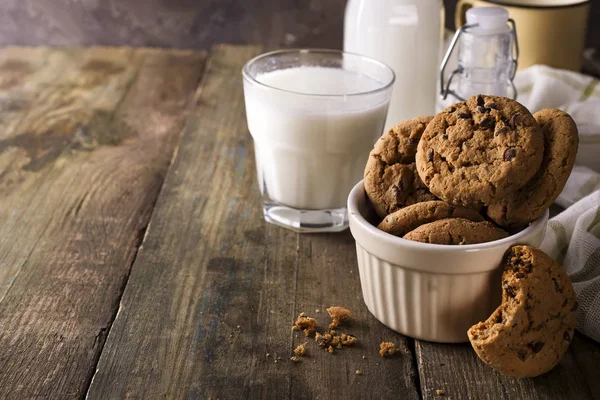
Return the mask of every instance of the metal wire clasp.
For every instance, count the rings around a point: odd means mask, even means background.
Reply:
[[[462,33],[468,29],[477,27],[480,24],[472,24],[468,25],[465,25],[457,30],[443,59],[440,70],[440,93],[444,101],[450,93],[451,94],[461,101],[465,100],[450,88],[451,82],[456,75],[464,72],[463,67],[459,65],[451,74],[446,84],[444,77],[446,68],[453,51]],[[516,22],[512,19],[507,20],[511,26],[511,30],[513,38],[513,47],[511,53],[511,70],[509,73],[509,80],[513,93],[512,99],[516,99],[517,95],[517,90],[514,82],[514,78],[516,74],[518,64],[519,50],[516,27]]]

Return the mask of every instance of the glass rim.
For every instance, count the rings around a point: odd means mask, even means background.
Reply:
[[[324,98],[341,98],[359,96],[363,96],[382,92],[392,87],[395,81],[396,77],[395,73],[392,68],[383,62],[378,60],[361,54],[332,49],[308,48],[297,48],[293,49],[284,49],[276,50],[261,54],[251,59],[245,63],[242,69],[242,74],[245,80],[265,88],[295,95],[304,96],[310,96]],[[284,89],[269,85],[259,81],[249,73],[249,69],[252,64],[262,59],[286,53],[293,53],[306,54],[311,53],[334,54],[342,56],[347,55],[365,60],[388,70],[391,74],[391,79],[386,83],[376,89],[348,94],[317,94],[300,92]]]

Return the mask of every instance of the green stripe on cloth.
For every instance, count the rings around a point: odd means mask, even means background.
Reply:
[[[593,79],[585,90],[582,96],[579,101],[584,101],[588,99],[591,97],[600,81],[596,79]]]
[[[550,221],[548,224],[552,229],[555,233],[556,237],[556,246],[559,251],[555,260],[561,264],[562,264],[566,256],[568,249],[569,245],[569,241],[567,236],[567,232],[563,225],[559,222],[555,221]]]
[[[533,87],[533,85],[529,85],[522,88],[518,88],[518,93],[519,95],[524,94],[530,93],[532,91]]]
[[[589,231],[587,232],[591,232],[594,227],[599,223],[600,223],[600,204],[597,208],[595,217],[594,218],[587,230]]]

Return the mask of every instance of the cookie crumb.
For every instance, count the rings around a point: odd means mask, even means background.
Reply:
[[[266,353],[266,356],[267,358],[271,356],[271,354],[270,353]]]
[[[301,344],[297,346],[293,351],[295,355],[302,357],[306,354],[306,349],[305,344]]]
[[[337,306],[332,306],[327,309],[328,313],[332,319],[332,321],[328,328],[333,329],[338,327],[341,322],[345,321],[350,319],[351,314],[350,310],[343,307]]]
[[[333,353],[334,351],[333,347],[331,346],[330,345],[327,349],[327,350],[329,353]]]
[[[307,337],[315,334],[316,330],[317,322],[315,318],[309,317],[303,312],[301,312],[292,328],[292,330],[298,331],[296,330],[302,330]]]
[[[362,372],[361,371],[357,369],[355,372],[356,375],[362,375]]]
[[[294,356],[292,356],[290,360],[293,362],[300,362],[300,359],[298,357]]]
[[[342,333],[341,338],[341,344],[345,346],[350,346],[356,343],[357,342],[357,338],[353,336],[348,334]]]
[[[393,356],[396,352],[397,350],[392,342],[384,342],[380,343],[380,349],[379,353],[381,357],[388,357]]]
[[[364,355],[363,354],[362,359],[366,359],[366,356]]]
[[[278,363],[278,362],[277,358],[275,361],[274,359],[274,363]]]
[[[445,396],[445,394],[444,390],[438,389],[436,389],[435,392],[437,397]]]
[[[236,327],[238,330],[242,328],[240,327],[242,326],[238,325]]]
[[[320,334],[318,331],[315,336],[315,340],[318,346],[322,348],[326,349],[331,346],[330,345],[332,341],[332,336],[328,333]]]

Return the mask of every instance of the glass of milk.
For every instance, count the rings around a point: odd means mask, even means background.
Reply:
[[[248,128],[253,137],[259,186],[263,201],[264,216],[267,221],[300,232],[329,232],[345,230],[348,225],[346,206],[347,197],[353,185],[362,178],[370,149],[382,133],[395,77],[393,71],[383,63],[367,57],[335,50],[282,50],[261,55],[249,61],[243,68],[244,89]]]

